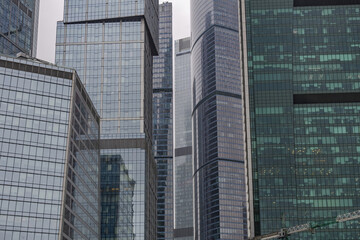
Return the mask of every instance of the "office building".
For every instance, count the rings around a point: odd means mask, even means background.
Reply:
[[[191,122],[192,108],[191,81],[191,42],[190,38],[175,40],[174,77],[174,149],[173,153],[174,159],[174,175],[173,179],[174,185],[174,239],[179,240],[193,240],[193,180],[192,157],[192,120]]]
[[[249,204],[251,208],[251,235],[260,235],[279,230],[283,227],[289,227],[310,222],[320,222],[344,213],[360,209],[360,187],[358,175],[360,168],[360,141],[359,122],[360,98],[359,71],[360,47],[359,23],[360,1],[334,1],[278,0],[267,1],[253,0],[241,1],[242,64],[248,99],[248,141],[251,147],[248,156],[252,171],[248,172],[251,180]],[[359,239],[360,234],[358,221],[335,224],[318,230],[313,234],[309,233],[293,234],[290,239]]]
[[[241,94],[240,61],[238,23],[238,0],[192,0],[191,5],[191,14],[192,48],[191,57],[192,61],[193,121],[194,211],[194,239],[246,239],[247,235],[246,195],[245,178],[243,119],[242,98]]]
[[[172,79],[173,81],[172,60],[173,55],[172,40],[172,3],[168,2],[159,5],[159,55],[153,58],[153,144],[154,156],[157,166],[157,239],[173,239],[173,151],[173,113],[172,108],[173,104]]]
[[[100,239],[100,196],[99,173],[100,162],[99,141],[99,125],[100,119],[89,97],[74,70],[43,63],[36,60],[17,59],[0,56],[0,147],[1,151],[0,160],[0,239],[96,239]]]
[[[0,53],[9,55],[16,56],[17,53],[22,52],[28,55],[34,56],[36,55],[37,39],[38,19],[39,13],[39,4],[40,0],[4,0],[0,2]]]
[[[101,152],[102,166],[101,184],[102,188],[102,239],[156,239],[156,164],[153,157],[152,144],[152,69],[153,56],[158,52],[158,0],[132,1],[93,1],[66,0],[64,6],[64,22],[58,22],[56,50],[56,63],[76,69],[101,117]],[[119,187],[111,187],[119,181],[111,176],[116,176],[120,177]],[[122,206],[121,199],[125,198],[129,206]],[[130,221],[124,229],[123,223],[126,219]],[[127,209],[120,209],[116,207],[123,207]],[[118,162],[114,162],[115,157]]]

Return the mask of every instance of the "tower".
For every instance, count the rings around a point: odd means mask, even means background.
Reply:
[[[193,240],[193,180],[192,157],[192,97],[190,89],[191,89],[191,38],[184,38],[175,41],[174,84],[174,155],[174,222],[174,239],[182,239]]]
[[[172,26],[172,3],[166,2],[159,5],[159,55],[154,57],[153,70],[153,142],[154,156],[157,166],[157,219],[157,239],[173,239],[173,138],[173,88],[172,84],[173,80],[173,69]]]
[[[1,150],[0,171],[0,203],[2,207],[1,214],[0,239],[89,239],[98,240],[100,236],[100,194],[99,173],[100,163],[99,140],[99,130],[100,118],[77,74],[73,69],[59,67],[42,61],[7,57],[0,55],[0,81],[1,85],[0,104],[0,132],[1,136],[0,145]]]
[[[246,195],[245,176],[243,120],[242,98],[238,26],[238,0],[217,1],[213,0],[192,0],[191,5],[191,12],[192,50],[191,54],[192,70],[192,84],[193,104],[192,117],[193,121],[194,211],[195,239],[246,239],[247,235]]]
[[[360,10],[360,1],[317,1],[295,0],[276,0],[270,1],[246,0],[241,2],[241,41],[243,76],[248,105],[247,140],[250,147],[248,153],[250,183],[249,196],[251,228],[250,235],[261,235],[286,227],[313,221],[316,222],[359,209],[359,184],[357,176],[360,167],[359,150],[358,113],[359,105],[359,76],[357,67],[360,53],[358,46],[360,40],[357,32],[359,21],[357,17]],[[319,230],[316,234],[304,233],[292,236],[293,239],[359,239],[359,225],[355,222],[350,222]]]
[[[156,239],[156,166],[152,151],[152,57],[158,53],[158,1],[149,0],[137,1],[117,0],[113,1],[77,0],[66,0],[64,6],[64,21],[58,23],[56,51],[56,63],[75,68],[78,72],[95,105],[101,115],[101,139],[100,143],[102,159],[108,163],[101,166],[121,168],[119,174],[110,175],[106,174],[101,175],[101,181],[111,182],[110,176],[119,176],[121,181],[131,181],[131,191],[134,195],[126,199],[133,211],[123,210],[115,211],[111,209],[116,205],[125,206],[119,202],[122,195],[131,194],[122,187],[116,188],[102,184],[102,238],[135,239]],[[131,221],[125,231],[119,224],[118,218],[124,218]],[[126,211],[132,216],[120,216]],[[115,157],[120,162],[111,164]],[[120,187],[128,183],[120,183]],[[126,174],[121,173],[126,170]]]

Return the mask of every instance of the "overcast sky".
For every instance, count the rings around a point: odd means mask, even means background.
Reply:
[[[39,28],[38,31],[38,41],[37,58],[45,60],[50,62],[54,62],[55,58],[56,25],[56,22],[63,19],[63,8],[64,0],[40,0]],[[190,36],[190,0],[170,0],[173,4],[173,38],[174,40]],[[159,0],[161,4],[161,2],[166,2],[163,0]]]

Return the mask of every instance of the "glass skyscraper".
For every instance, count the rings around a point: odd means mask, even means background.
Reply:
[[[15,56],[17,53],[22,52],[32,56],[36,56],[37,36],[38,21],[39,9],[39,0],[4,0],[0,2],[0,53],[11,55]]]
[[[136,1],[122,0],[103,1],[93,0],[65,0],[64,9],[64,21],[58,23],[56,50],[56,64],[72,67],[76,69],[101,116],[101,152],[102,222],[101,235],[102,239],[156,239],[156,164],[153,157],[152,146],[152,67],[153,57],[158,51],[158,0],[140,0]],[[124,221],[128,221],[124,226]]]
[[[99,141],[99,125],[100,119],[75,71],[39,62],[0,56],[0,173],[0,238],[9,240],[28,239],[92,239],[97,240],[100,236],[100,196],[99,173],[100,162]]]
[[[174,159],[174,239],[179,240],[193,240],[193,180],[192,157],[192,108],[191,81],[191,38],[185,38],[175,41],[174,76],[174,149],[173,153]]]
[[[159,56],[154,57],[153,70],[153,143],[154,155],[157,166],[157,229],[157,239],[173,239],[173,150],[173,113],[172,108],[173,104],[172,79],[173,81],[172,60],[173,53],[172,42],[172,3],[167,2],[159,5]]]
[[[277,231],[283,227],[288,227],[309,222],[323,221],[343,213],[354,211],[360,209],[360,133],[359,129],[360,97],[360,72],[359,68],[360,54],[360,17],[360,1],[342,1],[274,0],[270,1],[252,0],[241,1],[242,62],[245,83],[248,87],[249,125],[248,140],[252,149],[248,153],[251,166],[250,204],[253,209],[251,235],[259,235]],[[291,239],[325,239],[329,240],[348,239],[360,239],[359,222],[354,221],[333,225],[317,230],[315,234],[305,233],[291,235]]]
[[[244,149],[243,118],[242,98],[241,93],[240,60],[238,22],[238,0],[191,0],[192,62],[192,82],[193,106],[192,115],[193,121],[194,211],[194,228],[195,239],[247,239],[247,227]]]

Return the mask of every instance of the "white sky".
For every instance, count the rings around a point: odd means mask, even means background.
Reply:
[[[63,19],[63,6],[64,0],[40,0],[39,26],[38,33],[38,39],[37,58],[45,60],[51,62],[55,62],[55,53],[56,31],[56,22]],[[190,36],[190,0],[170,0],[173,4],[173,40],[188,37]],[[165,0],[159,0],[161,4]]]

